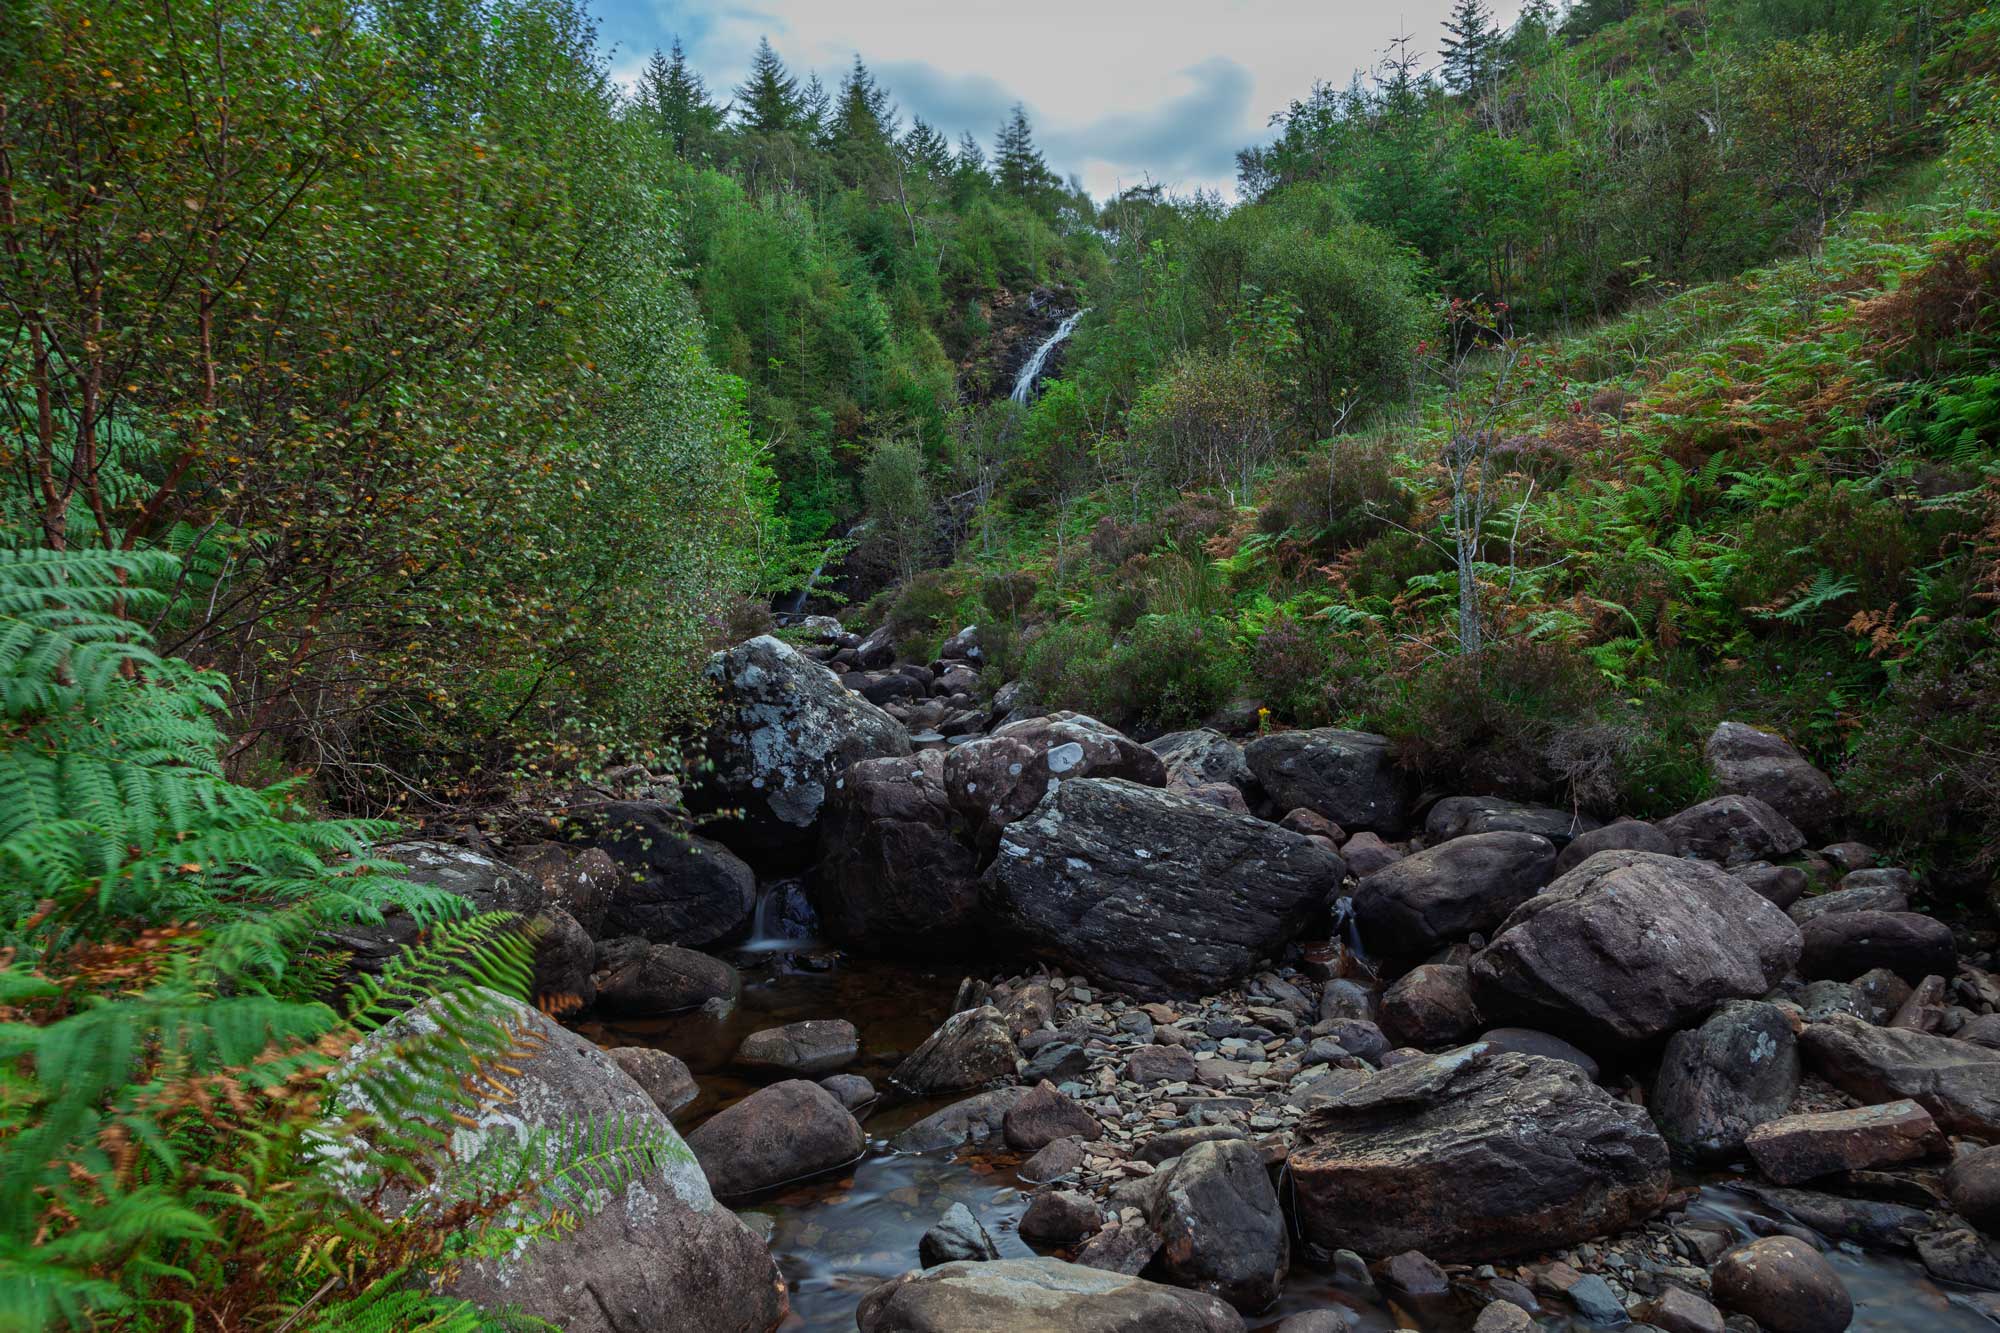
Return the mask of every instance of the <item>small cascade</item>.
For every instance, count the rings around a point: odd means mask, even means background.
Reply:
[[[1080,319],[1088,312],[1088,308],[1082,308],[1065,318],[1048,339],[1041,344],[1019,372],[1011,396],[1013,401],[1025,406],[1032,400],[1035,384],[1041,375],[1053,350],[1070,336]]]
[[[785,877],[761,886],[754,910],[750,935],[737,948],[744,952],[768,952],[798,948],[816,939],[818,928],[817,915],[807,895],[803,879]]]
[[[836,546],[830,544],[823,553],[810,577],[800,588],[789,607],[785,608],[785,615],[802,615],[809,596],[816,587]]]

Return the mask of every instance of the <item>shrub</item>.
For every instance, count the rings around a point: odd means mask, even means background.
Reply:
[[[1268,621],[1247,654],[1247,676],[1254,691],[1282,722],[1303,727],[1331,725],[1371,713],[1378,707],[1382,664],[1386,645],[1328,632],[1317,623],[1303,623],[1281,612]]]
[[[960,597],[946,570],[927,570],[918,574],[893,591],[886,608],[885,620],[900,656],[913,661],[926,661],[933,657],[943,638],[959,628]]]
[[[1019,570],[988,575],[981,581],[979,593],[980,603],[989,617],[1013,621],[1019,620],[1030,608],[1037,590],[1037,579],[1031,574]]]
[[[1409,519],[1413,507],[1408,493],[1398,484],[1389,450],[1381,444],[1335,443],[1282,474],[1274,483],[1258,517],[1259,530],[1274,536],[1293,531],[1303,536],[1317,553],[1327,554],[1363,544]]]
[[[1119,724],[1135,724],[1149,729],[1164,730],[1195,724],[1211,715],[1231,700],[1241,677],[1236,652],[1226,626],[1218,620],[1190,615],[1147,615],[1138,620],[1127,637],[1116,646],[1106,667],[1105,694]]]
[[[1049,707],[1070,709],[1101,717],[1109,710],[1109,661],[1113,640],[1101,625],[1089,620],[1073,620],[1045,626],[1022,639],[1021,677],[1029,682],[1038,698]]]

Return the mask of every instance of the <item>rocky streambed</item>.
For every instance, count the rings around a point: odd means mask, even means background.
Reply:
[[[1705,755],[1720,795],[1666,819],[1605,821],[1516,799],[1418,792],[1383,738],[1335,730],[1234,737],[1217,728],[1139,742],[1087,717],[1039,710],[1017,685],[986,691],[971,628],[931,664],[897,663],[885,639],[824,628],[822,648],[753,639],[711,665],[723,701],[707,784],[692,793],[635,770],[513,826],[504,844],[391,848],[413,871],[487,906],[546,918],[537,978],[544,1006],[565,1013],[593,1097],[644,1098],[687,1150],[659,1180],[598,1201],[624,1221],[582,1247],[565,1237],[471,1280],[573,1329],[1175,1330],[1652,1326],[1671,1333],[1976,1328],[2000,1321],[2000,1067],[2000,989],[1991,930],[1926,914],[1921,882],[1846,835],[1833,786],[1779,737],[1733,722],[1717,730]],[[408,941],[394,923],[351,944],[364,967]]]

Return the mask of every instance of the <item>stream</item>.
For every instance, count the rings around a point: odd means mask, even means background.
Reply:
[[[845,1018],[861,1033],[861,1056],[848,1071],[868,1077],[885,1096],[859,1112],[869,1136],[868,1154],[846,1170],[731,1206],[770,1240],[773,1254],[791,1287],[791,1317],[780,1327],[788,1333],[852,1333],[858,1302],[872,1287],[915,1266],[919,1239],[954,1203],[964,1203],[989,1232],[1004,1258],[1036,1255],[1016,1230],[1027,1200],[1015,1171],[1019,1157],[977,1146],[952,1154],[900,1155],[886,1145],[897,1132],[959,1097],[900,1101],[888,1086],[888,1073],[949,1015],[964,968],[947,962],[932,971],[903,962],[852,956],[810,939],[811,916],[795,881],[781,881],[766,890],[752,938],[726,954],[745,977],[741,1002],[721,1015],[696,1011],[659,1019],[581,1024],[579,1030],[602,1045],[654,1045],[684,1060],[700,1083],[701,1095],[674,1118],[684,1132],[762,1085],[731,1068],[731,1058],[743,1038],[761,1029],[801,1020]],[[1855,1300],[1852,1333],[1992,1333],[1994,1323],[1951,1297],[1912,1258],[1835,1243],[1825,1251]],[[1246,1321],[1258,1333],[1274,1329],[1286,1314],[1345,1305],[1365,1333],[1405,1328],[1464,1333],[1479,1308],[1470,1297],[1413,1315],[1303,1259],[1296,1260],[1279,1304]],[[1724,1222],[1746,1239],[1773,1233],[1779,1214],[1714,1182],[1704,1186],[1689,1214]],[[1546,1330],[1584,1330],[1594,1326],[1544,1307],[1538,1322]]]

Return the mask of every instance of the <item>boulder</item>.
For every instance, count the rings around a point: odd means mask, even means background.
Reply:
[[[1252,813],[1249,805],[1239,788],[1229,784],[1218,783],[1179,788],[1170,785],[1169,790],[1183,790],[1191,798],[1230,813],[1247,816]],[[1329,843],[1327,850],[1336,850],[1335,845]]]
[[[1088,1195],[1072,1190],[1042,1190],[1034,1195],[1017,1226],[1022,1236],[1050,1244],[1070,1244],[1094,1232],[1103,1224],[1104,1214],[1098,1203]]]
[[[870,1080],[862,1076],[854,1074],[837,1074],[817,1080],[819,1084],[852,1113],[878,1100],[879,1094]]]
[[[695,1100],[699,1094],[699,1088],[686,1064],[670,1053],[653,1048],[632,1046],[608,1049],[606,1053],[648,1096],[663,1114],[671,1116]]]
[[[1598,1079],[1600,1068],[1597,1060],[1576,1046],[1554,1035],[1532,1029],[1513,1027],[1497,1027],[1480,1034],[1477,1040],[1503,1052],[1509,1051],[1565,1061],[1579,1067],[1592,1082]]]
[[[1726,1325],[1723,1316],[1708,1300],[1681,1287],[1668,1285],[1661,1288],[1659,1295],[1635,1311],[1638,1318],[1665,1333],[1724,1333]]]
[[[1182,790],[1223,783],[1244,792],[1253,788],[1255,781],[1240,746],[1219,732],[1206,728],[1168,733],[1147,743],[1146,747],[1161,759],[1165,769],[1166,787]]]
[[[1300,835],[1175,794],[1119,780],[1090,778],[1061,781],[1031,814],[1008,827],[983,884],[990,918],[1042,954],[1111,986],[1151,995],[1197,996],[1222,990],[1296,937],[1315,913],[1323,909],[1345,873],[1339,857]]]
[[[1950,927],[1921,913],[1858,911],[1834,913],[1815,918],[1802,926],[1803,950],[1798,962],[1801,975],[1811,979],[1849,979],[1876,968],[1886,968],[1913,984],[1932,974],[1951,976],[1957,967],[1957,952]]]
[[[1073,1138],[1094,1141],[1102,1137],[1103,1129],[1098,1119],[1048,1081],[1042,1081],[1009,1108],[1002,1117],[1002,1133],[1009,1147],[1019,1152],[1034,1153],[1059,1140]]]
[[[1242,1317],[1220,1300],[1118,1273],[1044,1258],[975,1263],[950,1263],[924,1271],[914,1271],[874,1289],[863,1298],[856,1316],[860,1333],[1244,1333]]]
[[[1791,1185],[1838,1172],[1871,1170],[1928,1157],[1942,1150],[1946,1143],[1932,1116],[1914,1101],[1902,1100],[1847,1110],[1786,1116],[1760,1123],[1747,1134],[1744,1144],[1763,1175],[1781,1185]]]
[[[1426,842],[1434,846],[1450,840],[1485,833],[1512,832],[1532,834],[1547,840],[1556,849],[1562,848],[1576,837],[1600,828],[1601,821],[1577,812],[1534,806],[1497,797],[1483,796],[1451,796],[1436,802],[1427,813],[1424,828]]]
[[[1808,880],[1804,871],[1795,866],[1776,866],[1764,861],[1754,861],[1729,868],[1729,873],[1776,906],[1789,912],[1804,894],[1808,886]]]
[[[1180,1047],[1155,1044],[1148,1044],[1133,1048],[1127,1059],[1124,1078],[1142,1087],[1163,1083],[1193,1081],[1197,1075],[1197,1064],[1192,1054]]]
[[[1448,964],[1425,964],[1411,970],[1388,988],[1381,1000],[1380,1023],[1388,1037],[1399,1044],[1423,1048],[1433,1048],[1459,1043],[1478,1031],[1483,1020],[1473,998],[1469,974],[1466,967]]]
[[[1148,1197],[1146,1221],[1164,1240],[1146,1272],[1170,1285],[1218,1296],[1240,1310],[1254,1313],[1268,1307],[1280,1294],[1290,1257],[1285,1219],[1261,1153],[1247,1141],[1198,1142],[1158,1173]]]
[[[741,1067],[762,1072],[779,1072],[795,1076],[816,1078],[844,1069],[860,1055],[858,1033],[852,1022],[837,1020],[806,1020],[747,1035],[736,1052],[735,1061]]]
[[[1866,1103],[1875,1104],[1907,1098],[1921,1105],[1945,1131],[2000,1139],[2000,1051],[1938,1035],[1875,1026],[1850,1016],[1837,1014],[1806,1027],[1800,1040],[1808,1067],[1845,1092]]]
[[[1700,1027],[1675,1032],[1664,1049],[1649,1108],[1665,1139],[1684,1162],[1703,1164],[1732,1160],[1740,1154],[1746,1136],[1758,1126],[1787,1114],[1800,1082],[1800,1060],[1794,1031],[1783,1010],[1762,1001],[1737,1001],[1721,1005]]]
[[[1249,768],[1277,810],[1306,807],[1352,831],[1368,830],[1395,838],[1409,830],[1415,784],[1391,762],[1387,737],[1332,728],[1269,734],[1249,742],[1244,751]]]
[[[1668,1150],[1643,1111],[1605,1092],[1569,1063],[1475,1045],[1387,1068],[1310,1113],[1289,1160],[1298,1221],[1307,1240],[1324,1249],[1350,1248],[1372,1256],[1417,1249],[1440,1260],[1472,1262],[1557,1248],[1631,1227],[1660,1210],[1670,1187]]]
[[[1006,1111],[1028,1094],[1029,1089],[1022,1087],[1003,1087],[955,1102],[915,1123],[892,1139],[890,1146],[898,1152],[924,1153],[956,1148],[966,1143],[980,1141],[1000,1133]]]
[[[1843,887],[1836,891],[1795,901],[1788,909],[1788,914],[1802,926],[1821,916],[1860,911],[1891,912],[1907,912],[1910,907],[1910,898],[1904,886],[1892,883],[1866,883],[1849,887],[1843,880]]]
[[[1833,782],[1784,738],[1738,722],[1726,721],[1718,725],[1705,745],[1705,758],[1718,789],[1726,793],[1754,797],[1769,805],[1802,831],[1817,838],[1830,834],[1839,815],[1840,801]]]
[[[1351,896],[1354,913],[1365,946],[1376,956],[1405,958],[1428,955],[1440,947],[1473,934],[1491,932],[1554,877],[1556,849],[1548,839],[1533,832],[1499,831],[1464,834],[1400,859],[1361,880]]]
[[[1763,996],[1790,971],[1802,947],[1797,926],[1769,902],[1715,866],[1643,852],[1606,850],[1589,858],[1516,910],[1471,964],[1474,999],[1486,1016],[1550,1031],[1590,1048],[1610,1043],[1653,1040],[1696,1020],[1724,999]]]
[[[595,945],[587,931],[566,911],[558,906],[548,905],[542,909],[543,934],[536,944],[533,992],[539,1002],[551,1012],[562,1013],[590,1007],[596,1002],[595,967]]]
[[[1622,819],[1578,835],[1562,848],[1557,860],[1556,871],[1560,876],[1599,851],[1614,850],[1644,851],[1665,855],[1679,855],[1679,849],[1674,839],[1650,822],[1628,819]]]
[[[1945,1186],[1952,1206],[1961,1216],[1988,1234],[2000,1229],[2000,1147],[1981,1147],[1966,1152],[1953,1162],[1945,1177]]]
[[[741,994],[741,977],[735,968],[722,960],[674,945],[652,944],[641,938],[631,937],[600,943],[596,951],[596,970],[593,977],[599,1010],[608,1015],[639,1016],[662,1015],[695,1008],[713,999],[733,1000]]]
[[[2000,1258],[1983,1238],[1969,1227],[1949,1227],[1920,1233],[1914,1240],[1919,1257],[1928,1273],[1943,1282],[1986,1291],[2000,1291]]]
[[[863,1131],[850,1112],[824,1088],[798,1078],[764,1087],[708,1119],[686,1138],[714,1190],[725,1197],[755,1193],[845,1166],[860,1157],[866,1144]]]
[[[1853,1319],[1853,1302],[1842,1280],[1824,1258],[1807,1243],[1786,1234],[1753,1241],[1726,1253],[1712,1271],[1712,1296],[1721,1309],[1748,1317],[1770,1333],[1844,1333]]]
[[[611,893],[617,886],[621,873],[616,863],[603,850],[592,848],[578,849],[551,841],[527,846],[509,857],[514,866],[541,884],[545,904],[563,909],[593,938],[602,934]]]
[[[1727,795],[1710,799],[1657,822],[1659,829],[1673,839],[1681,853],[1725,865],[1784,858],[1806,846],[1804,835],[1783,816],[1755,796]]]
[[[501,1140],[544,1134],[561,1143],[591,1125],[616,1126],[628,1141],[643,1132],[663,1147],[656,1163],[614,1193],[583,1183],[567,1199],[575,1224],[529,1247],[460,1255],[442,1292],[490,1308],[509,1307],[578,1333],[625,1333],[636,1327],[671,1333],[763,1333],[786,1314],[785,1286],[762,1240],[714,1198],[704,1174],[653,1100],[610,1055],[531,1008],[489,992],[493,1013],[521,1036],[527,1054],[510,1057],[509,1099],[481,1103],[453,1132],[449,1149],[455,1161],[468,1164]],[[366,1071],[378,1062],[401,1066],[408,1043],[436,1030],[443,1002],[433,999],[398,1017],[350,1049],[332,1079],[331,1104],[341,1112],[369,1110]],[[359,1198],[385,1186],[343,1157],[345,1135],[328,1137],[329,1162]],[[391,1182],[381,1200],[402,1207],[401,1188]]]
[[[574,807],[567,814],[573,837],[608,854],[622,871],[611,887],[604,924],[612,934],[642,936],[652,941],[699,947],[739,934],[749,924],[757,896],[756,876],[747,864],[719,843],[687,833],[684,811],[652,801],[612,801]]]
[[[913,756],[867,759],[853,765],[834,782],[821,823],[819,874],[815,895],[823,925],[834,938],[862,946],[885,947],[960,935],[975,923],[978,906],[977,857],[958,837],[962,823],[947,799],[944,786],[945,752],[930,749]]]
[[[971,823],[977,844],[990,850],[1004,828],[1027,815],[1059,784],[1085,778],[1119,778],[1152,788],[1166,786],[1166,766],[1157,754],[1093,718],[1069,711],[1007,723],[985,738],[956,747],[948,755],[942,776],[951,805]]]
[[[924,1233],[919,1242],[919,1259],[923,1268],[928,1269],[952,1262],[985,1262],[999,1259],[999,1252],[990,1235],[963,1203],[954,1203],[939,1222]]]
[[[1073,1176],[1083,1165],[1087,1154],[1080,1137],[1072,1136],[1054,1140],[1023,1162],[1019,1170],[1020,1179],[1031,1185],[1044,1184]]]
[[[1003,1013],[989,1004],[952,1015],[891,1073],[891,1083],[916,1096],[931,1096],[974,1088],[1016,1074],[1019,1055]]]
[[[1402,859],[1406,853],[1386,843],[1377,833],[1363,831],[1352,835],[1339,846],[1342,858],[1351,873],[1358,877],[1366,877]]]
[[[709,806],[741,809],[742,817],[716,826],[717,836],[749,854],[794,851],[812,844],[815,826],[836,780],[853,764],[871,758],[908,755],[912,750],[906,728],[874,705],[846,690],[832,673],[773,636],[759,636],[711,658],[704,674],[719,692],[716,718],[708,737],[708,756],[714,768],[702,791]]]

